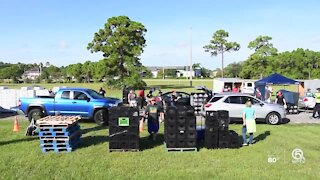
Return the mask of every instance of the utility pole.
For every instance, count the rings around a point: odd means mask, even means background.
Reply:
[[[165,67],[162,67],[163,79],[165,79],[164,68]]]
[[[190,27],[190,65],[189,69],[190,73],[189,72],[190,76],[190,87],[192,87],[192,68],[193,70],[192,65],[192,27]]]

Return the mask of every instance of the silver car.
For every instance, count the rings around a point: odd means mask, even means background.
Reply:
[[[256,115],[256,121],[265,122],[273,125],[277,124],[282,123],[282,119],[286,117],[286,112],[283,106],[276,104],[270,104],[262,101],[252,96],[244,94],[238,93],[231,93],[227,94],[216,94],[209,102],[204,105],[204,111],[210,111],[225,110],[229,111],[229,116],[231,121],[242,121],[243,110],[246,106],[245,104],[249,99],[252,103],[252,107],[255,109]]]

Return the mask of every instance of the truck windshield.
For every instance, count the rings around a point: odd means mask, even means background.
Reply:
[[[101,95],[100,94],[93,90],[89,90],[91,89],[87,90],[87,92],[92,98],[97,99],[102,99],[105,97]]]

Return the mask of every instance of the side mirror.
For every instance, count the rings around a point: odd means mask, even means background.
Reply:
[[[88,97],[86,98],[87,102],[90,102],[91,99]]]
[[[265,104],[261,102],[259,104],[261,107]]]

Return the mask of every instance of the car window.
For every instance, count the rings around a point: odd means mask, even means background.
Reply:
[[[232,96],[228,97],[225,101],[226,103],[237,104],[242,104],[241,98],[238,96]]]
[[[74,91],[74,99],[79,100],[87,100],[87,95],[85,93],[78,91]]]
[[[184,93],[177,93],[177,96],[183,98],[189,98],[189,95]],[[171,93],[171,95],[172,95],[172,94]]]
[[[61,99],[70,99],[70,91],[63,91],[61,95]]]
[[[252,83],[248,83],[247,86],[248,87],[252,87]]]
[[[259,101],[252,97],[246,96],[242,96],[241,99],[242,104],[245,104],[249,99],[253,105],[254,104],[261,103]]]
[[[216,102],[222,98],[223,97],[213,97],[210,101],[210,103]]]
[[[97,92],[93,90],[89,89],[86,91],[89,95],[90,96],[94,99],[103,99],[106,98]]]

